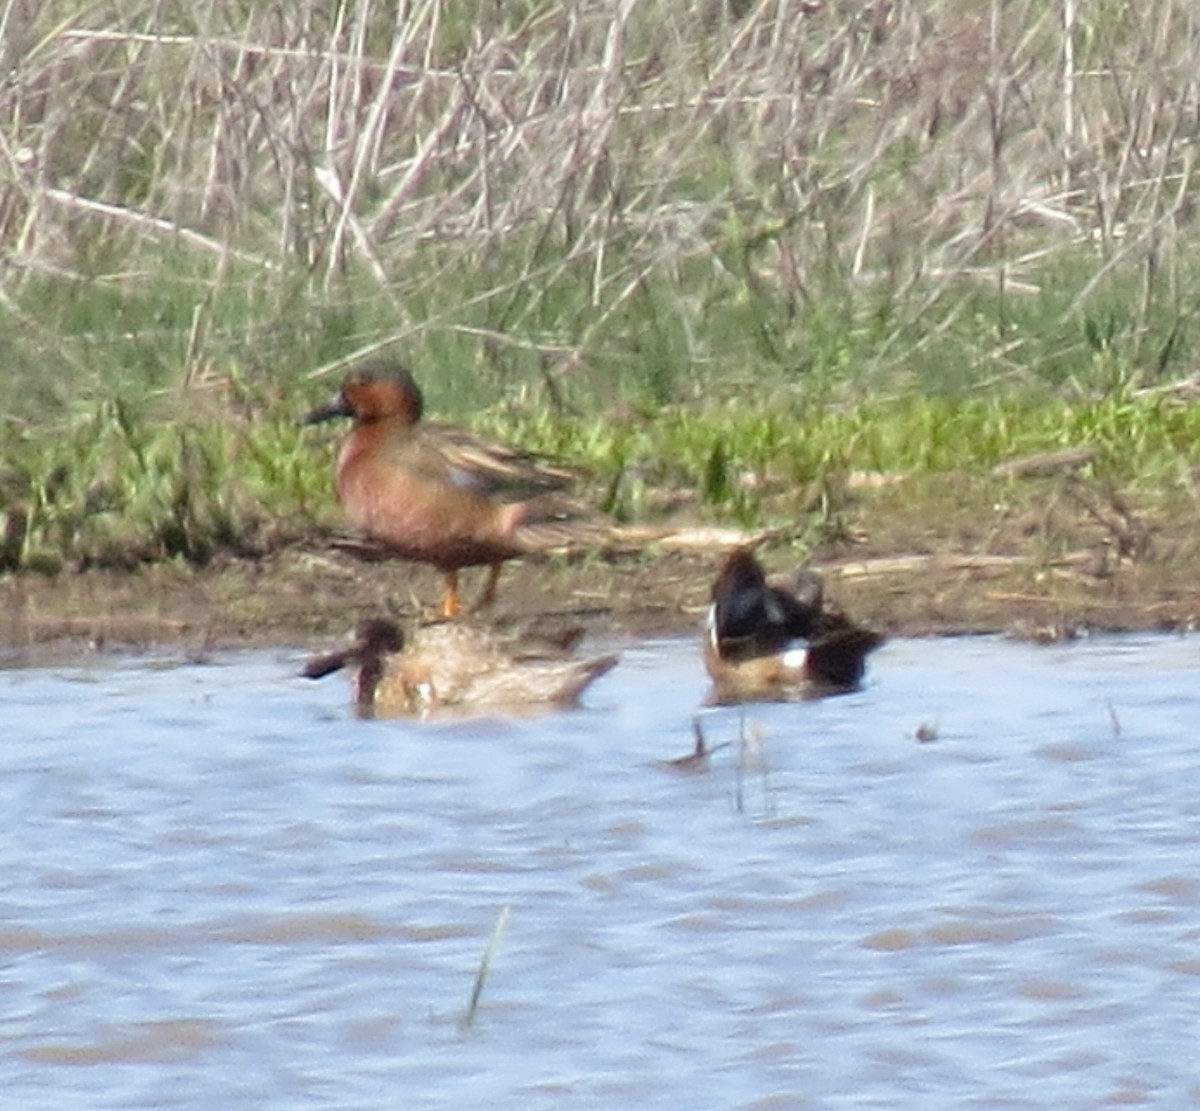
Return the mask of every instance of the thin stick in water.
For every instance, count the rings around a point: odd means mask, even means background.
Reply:
[[[505,928],[512,906],[505,905],[499,914],[485,950],[476,975],[468,1008],[460,1024],[464,1028],[470,1027],[473,1023],[492,959],[497,949]]]

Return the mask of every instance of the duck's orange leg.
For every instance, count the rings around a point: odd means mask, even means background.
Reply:
[[[461,611],[461,603],[458,588],[458,574],[457,570],[444,572],[445,583],[441,607],[441,617],[451,619],[458,617]]]
[[[496,601],[498,583],[502,569],[502,564],[498,562],[489,566],[488,577],[474,609],[479,610],[489,607]]]

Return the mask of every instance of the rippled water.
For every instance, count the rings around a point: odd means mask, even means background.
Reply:
[[[687,753],[704,681],[691,641],[635,645],[575,713],[527,721],[421,724],[353,720],[342,683],[294,679],[300,653],[234,654],[204,665],[105,658],[86,668],[1,671],[0,799],[7,829],[0,850],[0,1105],[24,1108],[470,1108],[474,1107],[989,1108],[1200,1105],[1200,747],[1196,641],[1139,636],[1042,649],[991,639],[893,642],[877,653],[864,691],[818,703],[712,710],[703,719],[710,742],[750,738],[716,753],[705,775],[663,769],[653,761]],[[461,1023],[492,928],[510,907],[473,1024]]]

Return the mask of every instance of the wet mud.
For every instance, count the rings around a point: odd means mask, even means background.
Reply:
[[[1153,551],[1122,552],[1120,543],[1081,524],[1079,534],[1053,554],[1030,543],[1026,530],[990,531],[987,546],[966,544],[942,530],[901,527],[825,545],[805,559],[788,543],[770,539],[759,548],[762,561],[772,572],[807,564],[823,572],[828,598],[855,618],[890,635],[918,636],[998,632],[1033,640],[1056,641],[1093,631],[1191,629],[1200,619],[1200,588],[1189,524],[1169,536],[1160,528]],[[166,647],[197,655],[238,647],[287,646],[316,651],[343,636],[360,617],[385,614],[407,622],[432,617],[440,592],[439,577],[428,568],[395,561],[362,562],[314,536],[256,559],[223,559],[200,569],[176,564],[149,565],[135,572],[87,571],[48,576],[25,574],[0,577],[0,651],[9,662],[36,662],[102,651],[149,651]],[[736,534],[699,529],[600,553],[532,558],[506,566],[496,606],[471,618],[509,629],[547,620],[580,624],[590,640],[611,643],[698,631],[716,570]],[[464,572],[465,598],[482,587],[483,571]]]

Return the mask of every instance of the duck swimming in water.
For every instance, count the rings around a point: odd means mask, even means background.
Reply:
[[[358,623],[350,647],[310,658],[301,674],[314,680],[346,667],[355,667],[352,680],[356,710],[360,716],[426,715],[437,710],[517,712],[575,706],[586,687],[617,665],[616,654],[579,659],[569,656],[570,648],[546,642],[503,642],[494,635],[454,621],[421,626],[407,639],[395,622],[385,618],[369,618]]]
[[[817,573],[806,569],[784,578],[768,578],[751,549],[743,548],[733,551],[724,561],[713,587],[703,635],[703,655],[717,701],[735,701],[757,698],[811,697],[855,689],[862,681],[867,655],[883,642],[883,635],[857,625],[842,613],[825,607],[823,582]]]

